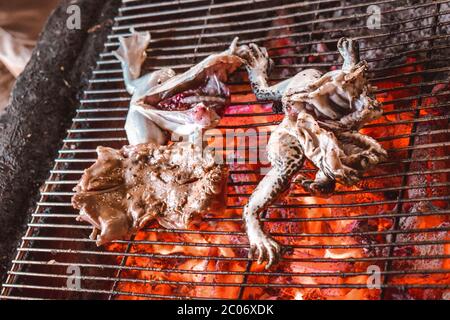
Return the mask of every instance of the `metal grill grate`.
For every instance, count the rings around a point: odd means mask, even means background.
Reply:
[[[119,15],[76,115],[16,256],[1,295],[4,299],[105,298],[113,299],[154,298],[178,299],[183,298],[385,298],[408,297],[430,298],[443,297],[450,290],[448,180],[449,168],[448,80],[450,1],[374,1],[368,2],[323,0],[306,2],[259,0],[193,0],[161,1],[124,0]],[[296,188],[285,198],[269,208],[263,219],[266,229],[282,243],[291,247],[277,268],[266,272],[247,257],[247,239],[241,229],[240,211],[260,178],[258,165],[240,164],[256,146],[237,148],[233,145],[227,146],[227,155],[236,154],[231,170],[228,209],[224,216],[207,216],[199,227],[189,230],[165,230],[153,224],[128,241],[117,241],[110,246],[98,248],[88,237],[90,226],[75,221],[76,214],[70,203],[71,191],[85,168],[94,162],[96,145],[120,147],[126,143],[123,126],[130,99],[123,88],[120,65],[110,52],[117,47],[117,37],[128,33],[130,27],[151,31],[152,38],[145,70],[150,72],[163,66],[182,71],[210,54],[225,49],[234,36],[239,36],[242,43],[256,42],[267,47],[276,64],[272,81],[285,79],[304,68],[318,68],[325,71],[340,65],[335,43],[343,35],[361,39],[361,54],[371,65],[371,82],[378,86],[377,93],[385,109],[383,119],[364,128],[389,150],[389,159],[367,174],[356,188],[340,188],[330,199],[317,199]],[[271,111],[271,104],[255,101],[241,69],[231,82],[233,104],[220,125],[220,130],[245,129],[244,135],[251,136],[260,131],[271,131],[282,117]],[[373,13],[366,13],[369,6],[381,9],[380,29],[369,30],[366,23]],[[379,288],[369,290],[366,283],[372,267],[378,268],[382,280]],[[81,288],[72,288],[66,284],[74,265],[80,268]],[[310,165],[301,170],[307,176],[315,171]]]

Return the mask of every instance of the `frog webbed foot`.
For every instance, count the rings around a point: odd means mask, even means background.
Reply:
[[[360,62],[359,45],[358,41],[348,38],[342,38],[337,42],[337,47],[340,53],[344,60],[343,66],[342,69],[345,70],[349,70],[353,67]]]
[[[257,71],[267,75],[269,74],[271,70],[273,65],[273,61],[269,57],[266,47],[260,47],[253,43],[248,44],[250,45],[244,45],[240,46],[237,52],[240,57],[245,61],[247,69],[251,72]]]
[[[117,50],[113,52],[114,56],[123,64],[128,68],[132,79],[137,79],[140,75],[141,67],[144,62],[146,58],[146,49],[148,46],[151,37],[149,32],[137,32],[132,29],[132,35],[128,37],[119,37],[120,46]]]
[[[262,264],[265,260],[267,263],[264,269],[269,269],[270,267],[278,262],[281,256],[281,246],[274,240],[266,234],[258,229],[259,230],[248,229],[249,241],[250,246],[249,255],[249,259],[257,258],[258,264]]]
[[[281,100],[283,90],[276,86],[277,85],[270,87],[267,82],[268,76],[273,66],[273,62],[269,56],[266,48],[260,47],[253,43],[248,44],[250,45],[243,45],[238,48],[237,53],[240,58],[244,60],[254,94],[260,100],[269,100],[276,101]]]
[[[136,32],[133,28],[131,36],[127,37],[119,36],[119,42],[120,44],[118,49],[112,52],[115,58],[120,61],[123,73],[124,81],[127,90],[129,94],[134,94],[141,84],[136,82],[140,75],[142,66],[147,56],[146,53],[146,49],[150,41],[150,32]]]

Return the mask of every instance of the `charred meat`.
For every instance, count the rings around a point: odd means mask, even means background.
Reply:
[[[272,63],[265,48],[261,48],[254,44],[239,47],[239,54],[246,62],[246,66],[254,93],[258,99],[281,102],[285,116],[282,122],[272,134],[268,144],[268,154],[272,168],[259,184],[245,206],[243,214],[251,247],[250,255],[257,254],[259,262],[268,260],[267,268],[279,258],[280,246],[264,232],[257,216],[277,199],[281,193],[288,189],[294,177],[313,195],[325,196],[334,192],[336,181],[345,185],[351,185],[359,181],[363,173],[386,157],[386,151],[372,138],[357,132],[364,124],[379,117],[382,113],[379,104],[371,94],[371,89],[367,82],[365,74],[368,63],[359,59],[358,43],[350,39],[342,38],[338,43],[338,48],[344,60],[342,69],[329,72],[325,74],[313,69],[303,70],[292,78],[272,86],[267,85],[268,72]],[[311,181],[297,174],[306,157],[318,168],[315,180]]]
[[[196,149],[192,143],[182,142],[166,146],[159,146],[151,143],[124,147],[120,150],[104,147],[97,147],[98,159],[90,168],[86,169],[79,183],[75,188],[76,193],[72,199],[73,207],[80,210],[79,220],[88,222],[94,227],[91,237],[99,245],[118,239],[124,239],[143,227],[150,221],[155,219],[165,228],[186,228],[194,217],[210,211],[218,212],[224,209],[226,201],[226,186],[227,170],[225,166],[216,164],[212,152]]]

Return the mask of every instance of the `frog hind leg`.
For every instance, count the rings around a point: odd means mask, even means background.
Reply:
[[[288,188],[292,179],[304,163],[304,155],[297,139],[279,128],[271,136],[268,146],[269,159],[272,164],[272,168],[260,182],[252,194],[248,202],[243,211],[243,217],[250,245],[249,257],[258,256],[258,264],[267,261],[266,269],[275,263],[279,259],[281,250],[279,244],[264,232],[258,216],[270,205]]]

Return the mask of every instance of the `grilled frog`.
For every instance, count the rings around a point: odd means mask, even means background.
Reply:
[[[225,85],[229,75],[242,65],[243,60],[235,54],[237,49],[237,37],[231,44],[228,50],[221,53],[211,55],[185,72],[180,74],[169,68],[164,68],[141,76],[141,70],[146,57],[146,51],[151,39],[150,32],[137,32],[132,29],[132,35],[128,37],[119,37],[120,47],[112,53],[121,63],[126,89],[132,97],[126,121],[125,128],[130,145],[153,142],[160,145],[168,143],[169,138],[167,132],[171,133],[178,137],[189,137],[191,141],[198,137],[204,129],[212,128],[217,125],[230,99],[230,94],[228,89]]]
[[[381,116],[382,112],[380,105],[371,93],[372,89],[366,79],[367,62],[360,60],[358,43],[352,39],[342,38],[337,45],[338,49],[344,60],[342,68],[324,74],[314,69],[303,70],[294,76],[273,86],[269,86],[267,79],[272,62],[266,49],[255,44],[244,45],[239,48],[239,56],[244,59],[253,91],[257,99],[277,101],[281,104],[285,116],[281,123],[272,134],[268,144],[268,157],[272,167],[255,189],[243,211],[243,216],[249,238],[251,256],[257,255],[259,264],[267,260],[267,269],[279,259],[281,248],[279,244],[264,232],[258,218],[260,214],[286,190],[294,179],[313,195],[327,196],[333,193],[337,182],[348,186],[357,183],[365,171],[387,157],[387,153],[376,140],[357,131],[365,124]],[[319,169],[313,181],[297,174],[303,165],[306,157]]]

